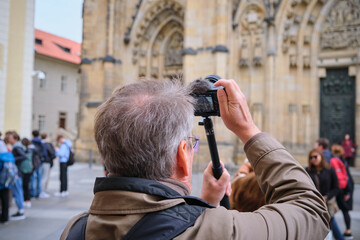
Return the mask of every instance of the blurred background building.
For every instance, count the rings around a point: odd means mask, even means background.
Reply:
[[[309,150],[319,137],[327,137],[333,142],[340,142],[347,132],[359,144],[360,134],[356,134],[356,130],[360,128],[360,2],[356,0],[201,0],[194,1],[176,0],[122,0],[84,0],[83,11],[83,35],[81,69],[80,112],[79,137],[76,146],[82,148],[92,147],[96,151],[96,146],[93,136],[93,117],[98,106],[106,100],[117,85],[131,82],[141,77],[168,79],[179,74],[183,74],[184,84],[209,74],[217,74],[224,78],[232,78],[236,80],[246,96],[256,124],[264,131],[268,132],[279,140],[304,164]],[[224,126],[219,119],[214,119],[216,135],[221,159],[227,163],[231,164],[243,159],[242,145],[230,131],[223,131]],[[195,127],[194,133],[201,136],[200,153],[197,158],[209,160],[204,128]]]
[[[57,134],[62,133],[73,140],[77,137],[78,121],[79,97],[79,68],[80,64],[81,44],[58,36],[35,29],[35,54],[33,88],[33,103],[32,128],[37,129],[41,132],[47,132],[50,139],[55,140]]]
[[[0,131],[9,130],[17,130],[22,136],[31,137],[32,109],[32,80],[34,56],[33,46],[34,38],[34,0],[1,0],[0,3]]]

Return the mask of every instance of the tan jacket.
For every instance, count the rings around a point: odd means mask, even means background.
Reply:
[[[265,199],[268,204],[254,212],[242,213],[221,207],[205,210],[192,227],[189,228],[175,239],[292,239],[324,239],[329,231],[328,225],[329,217],[326,206],[321,196],[314,186],[312,181],[303,168],[285,149],[282,145],[266,133],[259,133],[248,141],[245,146],[245,152],[254,169],[259,184],[265,195]],[[91,207],[86,229],[86,239],[120,239],[147,213],[169,208],[183,202],[183,199],[163,199],[157,196],[126,191],[102,191],[95,194]],[[70,220],[60,239],[65,239],[74,223],[87,213],[83,213]],[[168,181],[163,184],[170,186],[181,194],[186,194],[186,188],[179,183]]]

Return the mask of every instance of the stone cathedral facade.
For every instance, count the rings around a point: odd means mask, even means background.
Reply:
[[[116,86],[134,81],[142,77],[160,79],[168,79],[181,75],[184,85],[199,77],[204,77],[209,74],[216,74],[222,77],[235,79],[246,96],[255,122],[261,130],[268,132],[274,136],[288,148],[305,165],[307,161],[307,153],[314,145],[314,141],[320,137],[328,137],[333,143],[341,141],[345,134],[349,133],[356,142],[360,142],[360,0],[84,0],[83,15],[83,36],[81,74],[79,137],[76,148],[93,148],[96,152],[96,146],[93,135],[93,124],[96,108],[108,98]],[[228,165],[244,159],[243,146],[232,133],[226,130],[220,119],[214,119],[216,136],[221,159]],[[199,153],[194,157],[204,162],[209,158],[204,129],[197,126],[195,121],[194,133],[201,138]]]

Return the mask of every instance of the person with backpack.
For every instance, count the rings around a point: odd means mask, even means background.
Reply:
[[[68,179],[67,170],[69,158],[71,153],[72,145],[71,141],[66,139],[61,135],[57,135],[57,141],[60,146],[60,148],[56,148],[56,152],[55,150],[56,156],[60,157],[59,158],[60,168],[60,191],[56,193],[55,192],[55,196],[59,196],[64,197],[68,195]]]
[[[47,189],[47,185],[49,180],[50,174],[51,169],[53,165],[53,160],[56,158],[54,146],[47,140],[47,135],[46,133],[42,133],[41,135],[42,143],[45,147],[47,152],[47,157],[46,155],[45,160],[42,164],[42,173],[41,188],[42,190],[39,197],[42,198],[47,198],[51,196],[46,191]]]
[[[344,219],[346,227],[344,234],[345,239],[353,239],[351,231],[351,219],[349,213],[350,210],[352,210],[352,201],[353,187],[354,189],[353,183],[350,179],[349,172],[344,163],[341,159],[344,153],[342,146],[337,144],[333,144],[331,148],[333,156],[330,161],[331,165],[335,170],[338,179],[340,192],[337,196],[337,203],[343,214]]]
[[[18,169],[18,177],[17,179],[12,186],[11,190],[12,190],[13,197],[18,208],[18,212],[14,214],[9,218],[12,220],[18,220],[25,219],[24,202],[23,181],[23,176],[21,171],[19,170],[21,165],[27,158],[26,154],[25,153],[26,148],[24,147],[20,141],[20,136],[14,131],[12,131],[8,133],[8,140],[11,145],[12,145],[12,152],[15,159],[15,162]]]
[[[23,178],[23,183],[24,201],[24,206],[28,208],[31,208],[31,202],[30,185],[30,181],[33,170],[33,160],[35,149],[35,148],[31,143],[29,139],[25,138],[22,138],[22,143],[25,147],[25,153],[27,157],[27,159],[21,163],[19,170],[22,172]]]
[[[42,142],[41,138],[39,137],[40,135],[38,130],[34,130],[32,133],[33,137],[32,141],[31,141],[35,148],[36,152],[36,154],[40,157],[40,161],[41,161],[39,166],[35,165],[34,166],[34,170],[31,179],[31,193],[32,197],[38,198],[40,195],[42,191],[41,187],[42,173],[43,164],[46,160],[47,156],[47,153],[46,148]]]
[[[6,182],[1,182],[0,180],[0,192],[1,208],[0,223],[4,223],[8,222],[9,218],[9,189],[11,188],[11,184],[6,184]],[[9,152],[4,142],[1,138],[1,131],[0,134],[0,173],[2,173],[4,169],[4,164],[8,162],[13,162],[11,163],[15,164],[15,160],[11,152]],[[4,179],[1,176],[0,179]]]

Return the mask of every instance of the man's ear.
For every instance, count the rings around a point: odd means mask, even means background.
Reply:
[[[187,154],[188,149],[186,148],[188,148],[186,140],[182,140],[179,145],[178,148],[178,150],[176,156],[177,165],[176,168],[176,174],[178,178],[182,178],[190,176],[190,168],[189,164],[191,164],[188,153]]]

